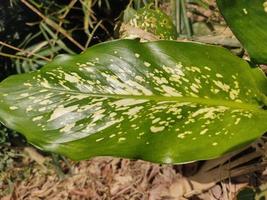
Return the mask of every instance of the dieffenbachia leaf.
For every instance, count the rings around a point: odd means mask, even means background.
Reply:
[[[247,50],[251,57],[254,62],[259,63],[267,63],[267,4],[267,0],[217,0],[217,3],[221,12],[225,19],[227,23],[232,30],[236,36]]]
[[[267,129],[267,111],[262,108],[266,102],[267,87],[267,80],[261,71],[257,68],[251,68],[248,63],[233,55],[223,48],[191,43],[184,43],[172,41],[162,41],[142,43],[134,40],[121,40],[100,44],[92,47],[80,55],[72,56],[60,56],[37,72],[14,76],[7,79],[0,84],[0,120],[7,126],[25,135],[29,142],[41,149],[48,151],[56,152],[77,160],[103,155],[142,159],[155,162],[172,163],[179,163],[196,160],[213,158],[243,146],[260,137]]]
[[[162,11],[159,9],[153,9],[149,7],[151,6],[145,6],[145,7],[138,10],[129,21],[130,26],[132,26],[136,28],[139,28],[158,37],[158,39],[173,40],[177,38],[177,34],[176,29],[170,17]]]

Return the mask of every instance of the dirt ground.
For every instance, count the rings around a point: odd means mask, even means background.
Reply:
[[[31,147],[25,147],[23,148],[13,148],[9,149],[12,160],[1,174],[0,190],[2,194],[1,200],[36,200],[47,199],[51,200],[80,199],[104,200],[102,199],[125,200],[131,199],[136,200],[169,200],[192,199],[192,200],[207,199],[214,200],[219,199],[223,200],[234,199],[240,189],[249,186],[256,186],[266,182],[265,173],[266,163],[262,158],[263,155],[258,151],[243,152],[236,160],[230,160],[223,168],[223,163],[232,156],[206,162],[199,162],[183,165],[166,165],[154,164],[144,161],[123,159],[108,157],[99,157],[86,161],[75,162],[56,158],[52,160],[51,156],[44,156]],[[260,157],[256,162],[249,164],[246,162],[248,157],[252,160]],[[230,164],[234,164],[231,170]],[[218,165],[219,163],[220,167],[213,167]]]

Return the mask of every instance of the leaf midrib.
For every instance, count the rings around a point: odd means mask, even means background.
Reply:
[[[43,88],[60,92],[63,92],[77,94],[84,94],[92,97],[104,97],[118,99],[138,99],[158,101],[173,101],[183,103],[191,103],[202,104],[210,106],[223,106],[228,107],[234,109],[240,109],[247,110],[267,115],[267,112],[260,107],[260,105],[244,103],[242,103],[231,101],[219,99],[208,99],[200,97],[188,97],[168,96],[148,95],[130,95],[110,94],[104,94],[88,93],[79,91],[69,90],[65,90],[57,88],[51,88],[41,87]]]

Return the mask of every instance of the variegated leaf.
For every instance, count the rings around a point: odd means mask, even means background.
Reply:
[[[150,8],[151,6],[152,5],[148,5],[140,9],[132,16],[127,24],[129,24],[131,28],[132,27],[137,28],[143,30],[143,31],[154,35],[157,39],[173,40],[177,38],[177,34],[176,29],[170,17],[164,13],[164,12],[159,9],[155,9]],[[130,38],[134,38],[139,37],[143,38],[141,34],[141,36],[136,33],[132,33],[129,31],[125,30],[121,30],[124,37]]]
[[[243,146],[260,137],[267,129],[267,111],[262,108],[266,102],[267,87],[267,80],[261,71],[257,68],[251,68],[248,63],[239,58],[222,48],[191,43],[184,43],[172,41],[163,41],[143,43],[133,40],[121,40],[100,44],[92,47],[80,55],[72,56],[61,55],[37,72],[14,76],[7,79],[0,84],[0,120],[7,126],[25,135],[29,142],[41,149],[63,154],[77,160],[89,158],[93,156],[105,155],[140,159],[156,162],[169,163],[179,163],[202,159],[213,158]]]

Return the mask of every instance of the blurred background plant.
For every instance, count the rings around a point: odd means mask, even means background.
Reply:
[[[58,54],[62,53],[66,53],[70,54],[79,53],[94,44],[114,38],[114,30],[115,24],[119,21],[122,11],[127,7],[124,14],[126,16],[131,12],[138,10],[147,5],[153,9],[159,9],[171,16],[179,36],[192,37],[193,33],[191,19],[187,11],[186,4],[199,5],[206,9],[210,9],[209,4],[203,0],[131,0],[127,1],[121,0],[112,1],[108,0],[80,0],[60,1],[38,0],[7,0],[0,4],[0,40],[1,72],[0,80],[12,73],[20,73],[32,71],[38,69]]]
[[[87,0],[55,1],[25,0],[17,1],[13,0],[11,1],[6,1],[0,6],[1,10],[1,23],[0,39],[1,52],[0,56],[8,58],[3,60],[1,68],[14,68],[13,73],[21,73],[36,70],[42,66],[57,54],[64,53],[72,54],[81,52],[90,45],[107,40],[112,36],[112,29],[113,21],[117,16],[120,11],[116,12],[111,12],[111,6],[107,0]],[[123,8],[123,3],[118,1],[119,5]]]

